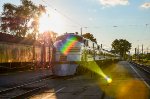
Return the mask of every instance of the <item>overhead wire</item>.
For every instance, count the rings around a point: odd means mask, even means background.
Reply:
[[[55,11],[61,15],[68,20],[72,22],[77,25],[78,25],[78,27],[81,27],[79,28],[85,27],[78,22],[67,15],[66,15],[59,10],[54,7],[46,1],[45,0],[41,0],[41,1],[54,11]],[[86,26],[89,28],[93,28],[98,29],[104,27],[102,26],[94,26],[90,27],[92,26]],[[112,25],[111,27],[115,28],[122,27],[121,25]],[[135,27],[140,26],[142,25],[128,25],[126,26]],[[148,27],[150,25],[148,23],[143,25],[146,26]],[[72,26],[71,25],[71,27],[72,27]],[[74,26],[73,25],[73,27],[74,27]],[[76,27],[77,27],[77,26],[76,26]]]
[[[50,7],[50,8],[58,13],[68,20],[74,23],[80,27],[82,27],[82,25],[76,21],[75,21],[68,16],[63,13],[57,9],[55,8],[47,2],[43,0],[41,0],[41,1]]]
[[[70,26],[70,27],[79,28],[79,27],[82,28],[83,27],[84,29],[84,26],[83,26],[79,23],[67,15],[66,15],[59,10],[54,7],[46,1],[45,0],[41,0],[41,1],[54,11],[58,13],[71,22],[77,25],[78,26],[73,25],[75,26],[71,25]],[[142,25],[136,25],[138,24],[134,25],[126,25],[126,26],[133,27],[145,26],[148,27],[150,26],[147,22],[146,24]],[[87,28],[93,28],[98,29],[104,27],[102,26],[94,26],[90,27],[92,26],[87,26]],[[125,27],[120,25],[119,25],[112,25],[111,27],[115,28],[119,28],[122,27],[120,28]],[[105,46],[111,49],[111,47],[104,44],[104,46]],[[68,26],[69,26],[69,25],[68,24]]]

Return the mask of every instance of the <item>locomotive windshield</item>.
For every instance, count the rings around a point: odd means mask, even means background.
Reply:
[[[83,41],[82,37],[74,34],[64,34],[66,35],[59,36],[56,40],[55,44],[54,45],[57,49],[59,51],[65,55],[66,55],[70,52],[75,50],[76,51],[80,49],[77,48],[75,48],[80,46],[80,43],[84,42]]]
[[[69,40],[73,40],[73,39],[79,42],[83,42],[83,38],[81,36],[74,34],[67,34],[57,37],[56,41],[60,41],[58,40],[64,41]]]

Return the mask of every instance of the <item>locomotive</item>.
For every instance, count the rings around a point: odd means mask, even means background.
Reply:
[[[54,44],[55,50],[56,48],[55,57],[55,64],[53,68],[53,71],[54,75],[60,76],[64,76],[73,75],[75,74],[77,69],[79,65],[83,63],[87,63],[95,61],[98,61],[111,60],[109,59],[114,60],[119,58],[119,56],[108,51],[100,47],[101,46],[97,44],[88,39],[83,37],[83,36],[75,34],[76,33],[66,33],[62,35],[57,37],[55,42]]]
[[[11,35],[3,33],[0,33],[0,68],[1,72],[4,72],[4,70],[15,70],[19,69],[20,70],[24,69],[39,68],[46,68],[50,66],[51,66],[54,75],[60,76],[64,76],[73,75],[77,72],[77,69],[81,64],[84,65],[83,63],[88,63],[98,61],[112,60],[119,59],[119,55],[113,54],[110,52],[102,48],[96,43],[80,35],[78,35],[74,33],[66,33],[57,37],[53,45],[53,42],[49,42],[51,37],[47,36],[42,37],[44,38],[42,42],[29,39],[22,37],[18,37]]]

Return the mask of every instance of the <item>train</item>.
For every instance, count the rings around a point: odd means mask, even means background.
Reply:
[[[19,37],[4,33],[0,32],[0,71],[3,72],[19,70],[30,69],[41,68],[45,68],[49,66],[50,65],[50,61],[52,58],[51,54],[52,48],[51,49],[45,41],[45,43],[37,41],[37,40],[30,39],[23,37]]]
[[[114,54],[102,48],[101,46],[94,42],[82,36],[75,33],[66,33],[61,35],[56,38],[55,43],[51,42],[50,37],[46,35],[41,39],[43,40],[36,40],[30,39],[23,37],[19,37],[4,33],[0,33],[0,71],[3,72],[11,70],[16,70],[31,69],[48,68],[52,69],[53,74],[57,76],[63,76],[74,75],[77,71],[78,67],[81,65],[85,65],[86,63],[102,61],[107,60],[112,60],[119,59],[119,55]]]
[[[77,68],[82,64],[83,65],[86,65],[82,63],[88,63],[96,61],[113,60],[119,60],[119,55],[111,53],[111,52],[104,49],[101,46],[94,42],[89,39],[85,38],[81,35],[79,35],[75,33],[66,33],[57,37],[55,43],[54,41],[55,54],[54,56],[55,64],[53,68],[53,71],[54,75],[60,76],[64,76],[73,75],[77,72]]]

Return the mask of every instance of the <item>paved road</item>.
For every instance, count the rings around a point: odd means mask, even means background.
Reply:
[[[139,77],[140,72],[134,67],[127,62],[126,61],[122,61],[120,62],[112,65],[103,70],[103,72],[107,75],[112,78],[112,83],[108,84],[105,79],[99,76],[93,77],[92,78],[89,76],[79,76],[75,77],[72,79],[66,80],[60,83],[56,83],[58,84],[54,86],[52,86],[53,84],[54,83],[50,82],[47,84],[50,86],[48,90],[37,94],[30,98],[33,99],[111,99],[111,97],[118,99],[149,99],[149,94],[148,96],[149,90],[149,88],[148,87],[143,80],[143,79],[140,75]],[[139,72],[139,74],[136,73]]]

